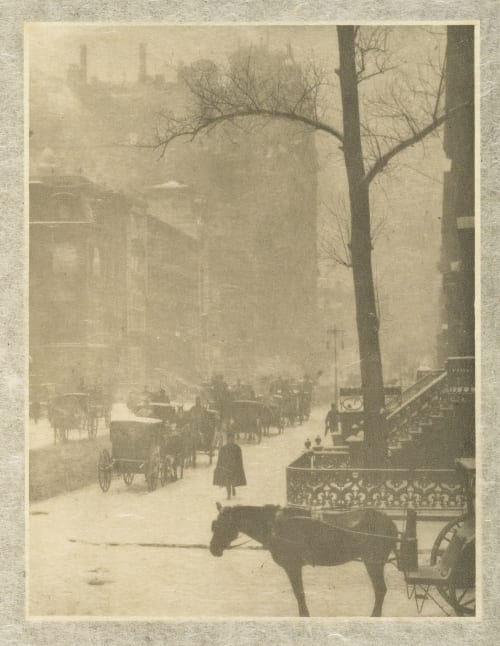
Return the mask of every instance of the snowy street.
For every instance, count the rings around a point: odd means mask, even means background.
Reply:
[[[201,455],[196,470],[186,470],[184,479],[148,493],[143,477],[138,476],[129,490],[119,478],[114,478],[108,493],[103,494],[97,483],[80,490],[33,504],[30,508],[29,615],[58,615],[131,617],[228,616],[297,616],[296,603],[284,571],[275,564],[267,551],[241,548],[226,553],[219,560],[204,549],[175,549],[141,546],[137,543],[209,544],[211,522],[216,516],[215,501],[224,503],[225,491],[212,486],[213,466],[209,468],[207,456]],[[286,503],[285,468],[302,450],[305,438],[322,434],[324,410],[315,409],[311,420],[301,427],[286,430],[284,435],[264,438],[260,445],[242,445],[248,486],[238,489],[234,504]],[[334,568],[304,568],[304,583],[311,616],[363,616],[371,613],[373,593],[363,565],[356,562]],[[385,569],[388,589],[384,610],[386,616],[416,616],[414,601],[407,600],[403,576],[391,564]],[[429,550],[440,523],[421,523],[419,527],[420,550]],[[440,610],[428,602],[423,614],[441,616]],[[428,552],[420,556],[428,560]]]

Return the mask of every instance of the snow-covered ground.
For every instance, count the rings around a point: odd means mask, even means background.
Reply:
[[[174,549],[140,546],[136,543],[162,543],[209,544],[211,522],[216,516],[215,501],[224,502],[225,491],[212,485],[213,470],[206,456],[200,456],[197,468],[187,470],[183,480],[149,493],[141,475],[128,490],[122,480],[114,479],[108,493],[103,494],[97,483],[83,489],[31,505],[29,521],[29,565],[28,588],[30,616],[66,615],[121,617],[266,616],[297,616],[296,603],[284,571],[273,562],[268,552],[241,548],[225,553],[222,558],[213,558],[206,549]],[[234,504],[286,503],[285,467],[302,452],[304,439],[322,434],[324,411],[317,409],[309,422],[295,429],[287,429],[283,435],[264,438],[260,445],[242,445],[248,486],[238,489]],[[333,568],[304,568],[304,584],[310,611],[312,616],[365,616],[370,614],[373,603],[373,592],[363,565],[356,562]],[[402,574],[389,564],[385,569],[388,591],[384,607],[385,616],[416,616],[414,600],[408,601]],[[440,528],[440,523],[422,523],[419,527],[420,548],[429,549]],[[423,614],[441,616],[440,610],[428,602]],[[113,547],[102,543],[119,543]]]

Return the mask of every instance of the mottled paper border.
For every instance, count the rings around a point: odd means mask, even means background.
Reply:
[[[498,266],[495,262],[500,222],[496,201],[498,121],[495,94],[498,89],[500,4],[497,0],[420,0],[417,4],[395,0],[331,0],[300,2],[289,0],[267,0],[220,2],[213,0],[137,0],[129,2],[102,0],[25,0],[0,0],[1,18],[0,65],[1,81],[1,167],[2,190],[0,314],[1,353],[0,410],[2,465],[0,472],[1,501],[0,512],[0,554],[3,589],[0,598],[0,642],[7,644],[122,644],[298,644],[350,643],[355,644],[492,644],[497,643],[500,622],[497,618],[499,593],[497,556],[500,552],[497,482],[500,456],[496,428],[496,365],[499,354],[496,331],[496,315],[500,315],[500,300],[496,289]],[[484,465],[478,476],[482,513],[482,620],[419,619],[354,619],[340,618],[225,620],[113,621],[25,621],[25,569],[24,448],[25,390],[27,371],[27,271],[25,250],[27,220],[24,216],[23,23],[55,21],[76,22],[265,23],[370,22],[481,20],[481,248],[477,263],[481,309],[477,333],[481,348],[481,391],[478,429]]]

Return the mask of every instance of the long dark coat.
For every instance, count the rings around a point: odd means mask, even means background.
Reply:
[[[242,453],[241,448],[236,444],[225,444],[219,451],[217,464],[214,473],[213,484],[220,486],[244,486],[247,484],[243,466]]]

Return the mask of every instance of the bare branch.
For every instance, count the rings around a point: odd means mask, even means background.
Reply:
[[[424,140],[430,134],[437,130],[451,115],[470,104],[462,104],[440,116],[432,121],[423,128],[417,131],[411,136],[401,141],[396,145],[380,157],[378,159],[365,175],[362,182],[369,185],[376,175],[381,172],[396,155],[406,149]]]
[[[358,84],[397,68],[397,65],[390,64],[390,54],[388,46],[389,27],[357,27],[355,31],[355,52]]]
[[[304,67],[296,64],[292,57],[279,54],[271,59],[252,47],[231,56],[228,68],[223,73],[211,61],[204,61],[180,70],[180,75],[189,91],[193,101],[192,111],[182,120],[163,116],[163,128],[156,145],[164,154],[169,144],[177,138],[193,139],[223,122],[233,123],[244,118],[280,119],[304,125],[311,129],[324,132],[343,142],[343,136],[340,130],[318,117],[321,88],[328,85],[325,72],[314,62]]]
[[[258,109],[229,112],[216,117],[207,117],[198,125],[194,127],[186,126],[177,130],[171,129],[153,148],[162,148],[164,152],[168,145],[174,140],[180,137],[188,137],[192,140],[203,131],[211,128],[223,122],[229,122],[246,117],[264,117],[281,119],[305,124],[313,129],[323,131],[333,136],[342,143],[343,141],[343,135],[336,129],[325,123],[291,112],[286,112],[275,110]]]

